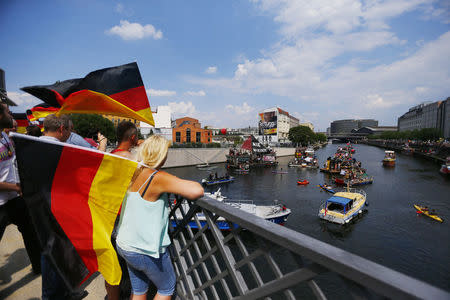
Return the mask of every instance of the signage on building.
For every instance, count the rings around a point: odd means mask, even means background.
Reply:
[[[277,116],[275,111],[271,111],[271,112],[260,113],[259,116],[260,116],[259,127],[259,134],[262,135],[277,135]]]

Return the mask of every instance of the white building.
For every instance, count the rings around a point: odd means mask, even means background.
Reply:
[[[290,128],[295,127],[299,125],[299,120],[285,111],[277,107],[266,109],[259,114],[259,134],[257,137],[259,141],[265,144],[273,145],[277,143],[289,143],[288,133]]]
[[[152,112],[155,123],[155,127],[143,122],[140,122],[141,133],[145,138],[152,132],[157,135],[161,135],[170,141],[172,141],[172,129],[171,114],[171,110],[169,106],[158,106],[155,112]]]
[[[299,126],[304,126],[308,127],[313,131],[314,131],[314,127],[312,123],[310,122],[302,122],[304,123],[299,123]]]

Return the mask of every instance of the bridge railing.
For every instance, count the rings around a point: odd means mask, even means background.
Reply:
[[[413,298],[432,299],[449,299],[449,293],[433,286],[330,245],[303,234],[268,221],[207,197],[191,202],[176,196],[176,200],[171,209],[170,218],[170,234],[172,241],[171,252],[177,277],[177,296],[182,299],[309,299],[314,297],[320,299],[333,298],[337,299],[350,298],[366,299],[381,296],[397,299]],[[223,231],[218,227],[229,226],[229,230]]]

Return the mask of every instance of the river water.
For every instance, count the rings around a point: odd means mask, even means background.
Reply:
[[[278,170],[288,171],[288,174],[273,174],[271,168],[252,169],[248,175],[237,175],[234,183],[222,186],[222,194],[232,199],[250,199],[258,203],[271,203],[275,198],[281,201],[293,211],[286,224],[287,227],[358,255],[446,290],[450,290],[450,180],[439,173],[440,166],[430,161],[415,157],[397,154],[396,166],[392,168],[383,167],[381,161],[384,156],[384,149],[356,143],[354,156],[374,179],[374,183],[360,188],[366,191],[369,204],[367,211],[358,221],[342,229],[319,219],[317,215],[320,205],[331,195],[320,190],[317,185],[326,182],[332,183],[329,176],[316,170],[290,168],[286,165],[292,157],[279,157]],[[166,171],[182,178],[199,181],[207,176],[209,172],[199,170],[194,167],[171,168]],[[416,214],[413,204],[425,205],[437,211],[445,222],[441,223],[427,217]],[[340,144],[331,144],[316,151],[321,167],[328,156],[332,156]],[[216,169],[212,170],[222,176],[226,171],[226,164],[218,164]],[[295,182],[299,179],[307,179],[311,184],[299,187]]]

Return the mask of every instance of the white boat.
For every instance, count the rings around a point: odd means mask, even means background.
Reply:
[[[349,223],[352,219],[356,217],[363,212],[363,207],[366,202],[367,197],[365,191],[347,188],[346,192],[337,192],[324,203],[320,207],[318,216],[322,219],[335,223],[343,225]]]
[[[252,200],[233,200],[229,199],[221,194],[220,189],[214,193],[209,193],[205,192],[205,196],[209,197],[211,198],[259,217],[271,222],[282,225],[287,221],[287,219],[291,212],[291,210],[280,203],[276,199],[272,205],[258,205],[254,204]],[[216,222],[220,230],[226,230],[233,229],[227,221],[223,218],[219,217]],[[202,226],[207,223],[205,217],[202,213],[198,213],[197,216]],[[197,224],[194,220],[189,222],[191,228],[198,228]],[[181,218],[181,214],[177,210],[177,218]],[[188,210],[187,204],[181,204],[186,205],[185,212],[187,208]]]

